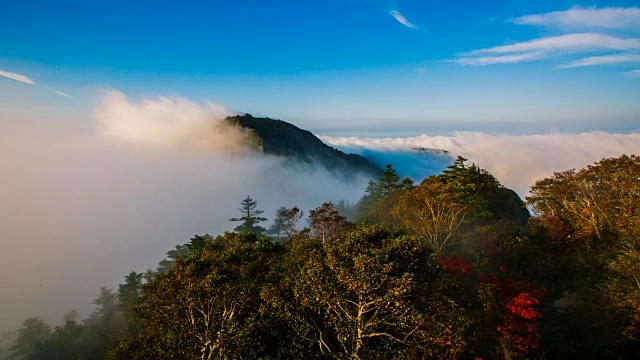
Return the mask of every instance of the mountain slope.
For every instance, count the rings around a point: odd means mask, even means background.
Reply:
[[[266,118],[256,118],[248,114],[228,117],[226,121],[251,132],[256,138],[256,147],[266,154],[283,157],[293,162],[300,162],[312,165],[319,164],[330,170],[347,177],[351,177],[360,174],[377,178],[382,170],[360,155],[344,153],[327,145],[310,132],[283,121]]]

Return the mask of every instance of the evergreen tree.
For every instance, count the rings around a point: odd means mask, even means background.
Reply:
[[[387,164],[386,168],[381,177],[377,181],[370,180],[365,190],[365,194],[356,205],[354,211],[356,218],[367,217],[369,211],[381,200],[386,199],[393,190],[412,187],[413,183],[410,179],[405,179],[400,182],[400,178],[391,164]]]
[[[249,195],[241,202],[241,206],[239,209],[243,216],[239,218],[232,218],[228,220],[235,222],[243,222],[234,228],[234,231],[239,232],[252,232],[256,233],[260,237],[267,230],[263,227],[256,225],[259,223],[267,220],[267,218],[258,216],[264,212],[261,210],[257,210],[257,201],[253,200]]]
[[[204,247],[207,241],[209,241],[213,240],[213,237],[209,234],[208,233],[204,235],[195,235],[191,238],[189,243],[185,244],[189,249],[192,252],[201,251]]]
[[[23,328],[19,329],[18,332],[17,338],[14,345],[9,348],[10,353],[9,359],[33,359],[35,352],[47,338],[51,333],[51,328],[43,320],[36,317],[30,317],[23,322]]]
[[[117,293],[118,307],[123,311],[128,309],[132,306],[139,295],[142,284],[143,273],[137,273],[132,271],[129,275],[125,276],[125,283],[118,286],[118,295]]]
[[[393,168],[391,164],[387,164],[386,168],[382,175],[379,179],[378,185],[379,189],[379,192],[382,197],[385,197],[389,195],[389,193],[395,189],[399,188],[398,184],[401,178],[397,174],[395,169]]]
[[[187,244],[177,245],[176,244],[175,249],[171,250],[166,253],[168,259],[164,259],[160,261],[157,269],[157,273],[164,273],[168,272],[170,268],[174,265],[175,260],[181,257],[185,257],[191,254],[191,250]]]

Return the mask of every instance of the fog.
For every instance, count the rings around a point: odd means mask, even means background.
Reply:
[[[537,135],[488,134],[477,132],[458,132],[451,136],[431,136],[425,135],[403,138],[369,138],[320,136],[323,141],[344,151],[363,154],[385,160],[386,154],[394,154],[400,164],[416,157],[415,148],[426,148],[446,150],[454,157],[460,155],[490,172],[504,185],[515,190],[522,197],[527,196],[530,187],[536,180],[551,176],[554,172],[584,167],[605,157],[617,157],[623,154],[640,154],[640,133],[620,134],[613,134],[602,132],[588,132],[575,134],[567,133],[556,133]],[[434,173],[434,166],[442,166],[445,162],[429,162],[430,166],[419,169],[414,168],[410,174],[414,177],[426,176]],[[443,159],[437,156],[434,160]]]
[[[277,207],[297,205],[306,210],[317,207],[324,201],[346,199],[352,202],[357,201],[366,185],[366,179],[346,182],[321,169],[293,169],[283,166],[282,159],[266,156],[247,150],[243,145],[246,135],[218,120],[231,113],[215,103],[202,105],[184,98],[131,99],[118,91],[106,91],[87,119],[76,119],[63,122],[46,118],[4,117],[0,120],[0,162],[3,166],[0,183],[0,333],[19,328],[22,321],[31,315],[43,318],[52,326],[60,324],[62,315],[74,307],[85,317],[93,307],[90,302],[98,296],[100,285],[116,289],[128,272],[155,268],[166,252],[195,234],[219,234],[236,226],[227,219],[239,215],[239,202],[249,194],[271,223]]]
[[[83,117],[65,120],[58,114],[40,116],[11,115],[0,118],[0,199],[0,333],[19,328],[21,322],[29,316],[43,317],[52,326],[61,324],[61,316],[72,308],[80,311],[83,318],[93,309],[91,302],[98,294],[100,285],[115,289],[127,273],[156,267],[167,251],[196,234],[219,234],[236,226],[227,219],[239,216],[239,202],[248,195],[258,201],[258,208],[264,210],[269,226],[278,207],[298,205],[305,210],[317,207],[324,201],[357,201],[366,185],[366,178],[348,182],[322,169],[292,168],[283,165],[283,160],[254,152],[244,146],[247,134],[219,120],[233,112],[213,103],[200,104],[182,97],[168,97],[132,99],[120,92],[111,90],[103,93],[92,110]],[[461,155],[492,172],[501,182],[524,197],[535,180],[551,175],[555,171],[584,166],[605,157],[640,152],[640,134],[610,134],[601,132],[515,136],[461,131],[451,136],[423,136],[400,138],[320,137],[326,142],[348,152],[361,153],[381,165],[393,163],[401,175],[417,179],[438,172],[452,162],[452,156]],[[443,149],[451,153],[415,152],[415,148]]]

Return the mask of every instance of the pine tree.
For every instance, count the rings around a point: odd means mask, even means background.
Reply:
[[[253,200],[249,195],[241,202],[241,206],[239,209],[243,215],[242,217],[238,218],[232,218],[228,220],[235,222],[243,222],[234,228],[234,231],[239,232],[252,232],[256,233],[260,237],[267,230],[263,227],[256,225],[259,223],[267,220],[267,218],[258,216],[264,212],[261,210],[257,210],[257,201]]]
[[[398,182],[400,181],[400,177],[397,175],[396,171],[391,164],[387,164],[386,169],[383,174],[379,179],[378,185],[380,194],[383,198],[384,197],[388,196],[391,191],[395,189],[399,188]]]
[[[129,275],[125,276],[125,284],[119,284],[118,287],[117,297],[118,307],[123,311],[128,309],[132,306],[139,295],[141,290],[143,273],[137,273],[132,271]]]

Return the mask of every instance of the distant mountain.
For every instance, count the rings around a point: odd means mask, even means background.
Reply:
[[[249,131],[254,138],[254,147],[266,154],[283,157],[294,163],[302,163],[312,165],[320,165],[345,177],[352,177],[356,175],[363,175],[375,178],[380,176],[382,169],[378,167],[360,155],[352,154],[346,154],[341,151],[327,145],[310,132],[299,128],[285,121],[266,118],[256,118],[248,114],[243,115],[231,116],[224,119],[230,123]]]

